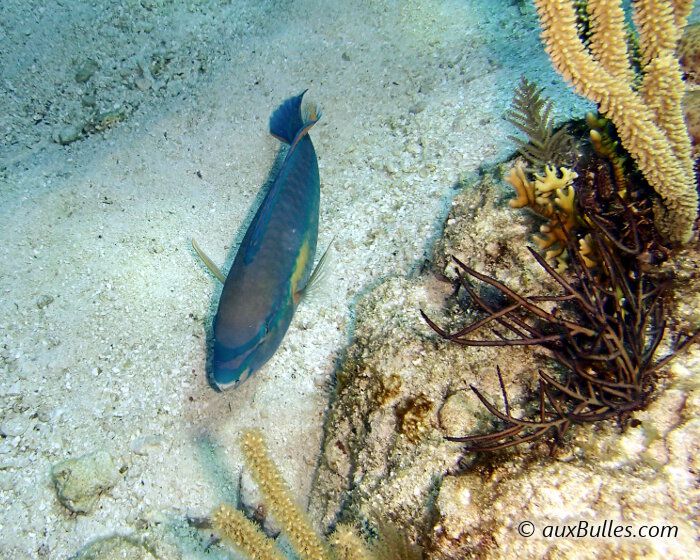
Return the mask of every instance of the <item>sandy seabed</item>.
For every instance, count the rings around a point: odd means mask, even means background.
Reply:
[[[507,136],[515,132],[502,118],[522,73],[545,86],[563,120],[588,106],[565,89],[542,50],[532,6],[521,11],[516,2],[450,1],[323,2],[316,0],[265,2],[46,2],[14,0],[0,5],[0,225],[0,557],[68,559],[92,539],[115,533],[128,534],[154,515],[205,516],[221,501],[236,501],[241,460],[236,441],[242,427],[260,427],[286,478],[300,498],[307,497],[317,459],[333,373],[352,334],[355,301],[385,277],[414,275],[425,264],[460,175],[501,159],[514,150]],[[208,385],[205,372],[207,334],[220,288],[190,249],[193,236],[217,264],[229,259],[280,145],[267,131],[269,115],[284,99],[305,89],[324,111],[312,134],[321,172],[320,248],[334,240],[332,267],[324,293],[301,306],[279,351],[262,370],[236,390],[219,395]],[[58,502],[50,472],[54,464],[98,450],[108,451],[119,470],[119,480],[88,515],[72,514]],[[199,548],[183,546],[183,557],[200,558]]]

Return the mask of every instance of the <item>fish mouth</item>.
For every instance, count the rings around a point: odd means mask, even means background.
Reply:
[[[244,347],[232,348],[225,345],[217,341],[214,344],[212,381],[218,390],[225,390],[236,386],[246,380],[255,370],[251,363],[262,341],[258,340],[255,344],[249,344]]]
[[[249,377],[251,370],[250,366],[246,364],[247,360],[250,356],[249,354],[239,355],[233,359],[225,360],[219,359],[215,349],[213,364],[213,371],[212,380],[219,390],[224,390],[233,387]]]
[[[241,371],[223,370],[215,370],[212,381],[217,389],[222,392],[233,388],[239,385],[249,377],[252,369],[248,367]]]

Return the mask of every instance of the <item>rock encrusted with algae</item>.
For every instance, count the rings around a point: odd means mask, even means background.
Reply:
[[[206,557],[219,558],[208,551],[211,544],[209,537],[203,539],[185,520],[175,517],[162,514],[155,514],[143,520],[143,526],[139,530],[125,534],[115,534],[98,538],[87,543],[69,559],[72,560],[180,560],[185,556],[189,558],[197,558]]]
[[[444,435],[468,435],[490,431],[493,420],[468,389],[470,383],[496,401],[501,396],[494,368],[501,366],[514,414],[518,413],[536,384],[537,368],[548,368],[547,356],[536,348],[464,348],[435,339],[419,319],[418,308],[435,315],[448,309],[444,324],[452,320],[455,328],[470,310],[453,295],[451,286],[431,276],[417,279],[390,278],[358,302],[355,339],[337,376],[338,388],[328,418],[322,458],[311,499],[310,512],[326,528],[339,520],[354,522],[373,516],[394,521],[427,549],[427,558],[444,559],[566,556],[572,558],[618,558],[622,556],[692,557],[696,530],[691,521],[700,494],[695,481],[700,454],[699,387],[700,352],[695,348],[674,361],[648,410],[635,413],[635,426],[622,434],[614,422],[574,427],[551,458],[544,443],[486,455],[461,455],[460,445],[446,441]],[[488,176],[478,185],[466,188],[455,199],[434,259],[439,272],[452,276],[449,254],[527,294],[551,292],[553,288],[525,250],[533,218],[507,207],[504,187]],[[660,539],[608,538],[595,539],[543,537],[545,526],[600,525],[607,519],[636,531],[642,526],[677,526],[678,536]],[[518,534],[518,525],[530,520],[536,532],[531,538]],[[414,410],[408,433],[401,415],[404,410]]]
[[[464,392],[473,382],[493,393],[498,390],[495,372],[497,352],[487,348],[471,351],[436,340],[418,312],[422,307],[436,313],[443,312],[444,300],[453,290],[449,283],[433,277],[426,279],[390,278],[357,303],[355,341],[337,375],[337,393],[328,419],[322,460],[311,501],[312,514],[325,526],[333,525],[344,505],[343,517],[368,517],[376,509],[382,518],[391,519],[417,540],[431,528],[431,506],[444,473],[457,468],[461,453],[460,445],[445,440],[443,435],[462,435],[464,430],[484,429],[488,418],[476,399]],[[490,180],[455,200],[448,224],[469,223],[473,229],[459,238],[447,235],[442,242],[450,251],[466,258],[462,245],[468,246],[471,238],[490,254],[477,265],[489,272],[499,269],[507,279],[513,274],[524,283],[536,284],[525,266],[527,251],[507,248],[502,232],[518,232],[524,239],[528,228],[518,226],[519,216],[503,202],[503,207],[496,209],[492,201],[499,198],[500,189]],[[537,371],[532,361],[535,352],[526,350],[524,358],[504,369],[508,380]],[[452,266],[444,258],[438,266],[450,275]],[[467,404],[460,412],[455,409],[463,392]]]
[[[433,530],[432,543],[440,558],[463,558],[476,556],[492,558],[540,558],[544,557],[597,558],[643,557],[647,558],[688,557],[693,555],[697,530],[694,511],[700,497],[695,474],[700,464],[698,449],[700,442],[700,382],[686,367],[673,364],[670,382],[664,392],[647,410],[635,415],[641,424],[622,433],[610,423],[595,427],[580,428],[567,446],[567,453],[557,459],[510,454],[485,458],[478,466],[462,474],[448,475],[443,479],[436,503],[437,522]],[[595,538],[553,538],[571,526],[580,534],[604,531],[608,534],[619,526],[618,537]],[[666,531],[666,537],[633,538],[639,534],[652,535],[657,531]],[[697,367],[699,355],[690,360]],[[518,531],[534,531],[530,535]]]
[[[155,560],[159,557],[144,543],[132,538],[117,535],[107,538],[98,540],[86,546],[70,559],[73,560],[104,560],[109,559],[132,560]]]
[[[312,494],[310,512],[327,529],[337,521],[342,505],[347,506],[347,520],[374,518],[395,520],[414,539],[431,525],[427,505],[436,493],[435,483],[448,469],[456,466],[460,454],[459,447],[444,440],[438,427],[438,412],[449,388],[448,360],[429,363],[427,356],[434,351],[434,344],[429,340],[417,310],[427,299],[424,288],[402,279],[392,279],[381,285],[357,307],[356,343],[350,348],[344,366],[338,373],[338,393],[328,421],[322,461]]]

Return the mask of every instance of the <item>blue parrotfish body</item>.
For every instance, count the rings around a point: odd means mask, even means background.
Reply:
[[[270,133],[290,146],[279,173],[246,232],[225,281],[214,323],[213,382],[221,389],[235,385],[243,381],[268,361],[278,348],[289,326],[296,308],[310,279],[317,243],[319,215],[320,181],[316,154],[308,132],[320,117],[320,110],[311,103],[302,114],[302,93],[283,102],[270,118]]]

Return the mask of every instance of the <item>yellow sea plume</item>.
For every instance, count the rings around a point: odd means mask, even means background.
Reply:
[[[212,515],[212,523],[222,537],[236,546],[249,557],[261,560],[286,560],[286,556],[282,554],[258,527],[258,525],[251,521],[239,510],[224,504]]]
[[[301,559],[306,560],[322,560],[329,557],[327,549],[320,537],[313,528],[305,512],[294,502],[286,485],[270,456],[261,433],[257,430],[248,430],[243,433],[240,443],[247,464],[250,468],[254,479],[258,485],[273,516],[285,533],[290,543]]]
[[[698,210],[698,201],[690,140],[683,117],[681,102],[684,91],[684,85],[675,49],[692,7],[693,1],[638,0],[633,3],[633,20],[639,35],[642,77],[641,85],[637,86],[635,72],[630,64],[623,10],[620,0],[588,0],[587,5],[591,28],[590,45],[586,46],[578,33],[576,12],[571,0],[534,0],[543,31],[541,36],[554,67],[579,94],[598,104],[600,111],[613,122],[624,147],[632,156],[649,183],[663,199],[664,211],[655,216],[658,229],[671,241],[683,243],[691,239]]]
[[[298,559],[301,560],[421,560],[423,549],[411,543],[404,534],[388,522],[378,523],[378,540],[370,546],[347,525],[340,525],[327,541],[315,531],[306,513],[294,501],[289,490],[271,457],[260,430],[244,430],[240,442],[245,461],[264,498],[265,503],[274,519],[284,532]],[[223,503],[211,516],[213,526],[223,540],[231,543],[252,560],[283,560],[287,558],[261,530],[240,511]]]
[[[257,430],[245,430],[241,438],[240,443],[245,460],[275,520],[285,532],[290,543],[301,560],[328,560],[330,557],[328,549],[322,539],[314,530],[306,514],[293,500],[290,492],[270,456],[261,433]],[[286,558],[274,545],[274,541],[266,537],[258,527],[241,512],[230,506],[223,504],[212,516],[213,526],[225,541],[231,542],[249,557],[258,560],[282,560]]]

